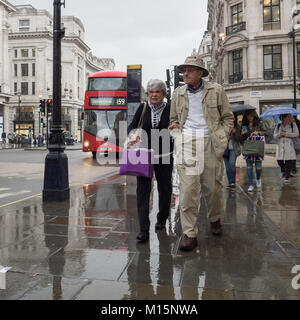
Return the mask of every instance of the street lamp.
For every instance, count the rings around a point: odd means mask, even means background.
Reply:
[[[65,148],[65,141],[62,128],[61,115],[61,39],[64,34],[64,30],[61,29],[61,6],[66,4],[60,0],[54,0],[53,4],[54,8],[53,44],[53,100],[52,123],[48,149],[50,150],[46,157],[45,162],[44,180],[43,199],[44,202],[69,200],[70,194],[68,172],[68,160],[67,156],[64,152]]]
[[[295,53],[296,49],[295,36],[295,32],[296,28],[295,28],[297,24],[297,20],[299,17],[300,12],[300,8],[297,6],[293,8],[292,13],[292,17],[293,21],[292,26],[292,30],[288,35],[291,39],[292,37],[293,45],[293,89],[294,93],[293,106],[296,110],[297,106],[297,96],[296,77],[296,55]]]
[[[17,92],[18,100],[18,119],[20,122],[21,114],[21,92]]]

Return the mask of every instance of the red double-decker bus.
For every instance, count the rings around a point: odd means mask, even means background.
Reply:
[[[88,77],[88,86],[85,94],[84,111],[83,152],[92,152],[94,159],[98,151],[106,156],[110,151],[118,154],[121,150],[119,146],[119,131],[120,121],[126,121],[127,117],[127,75],[125,72],[117,71],[100,71]]]

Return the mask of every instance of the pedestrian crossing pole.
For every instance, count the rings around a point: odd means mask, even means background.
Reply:
[[[65,6],[65,2],[61,2],[61,0],[54,0],[53,4],[54,8],[53,44],[53,100],[52,123],[48,148],[49,152],[46,157],[45,162],[44,179],[43,200],[44,202],[57,201],[63,201],[69,199],[70,195],[68,171],[68,160],[67,156],[64,152],[65,148],[65,141],[63,133],[61,117],[61,39],[64,35],[64,30],[61,29],[61,5]]]

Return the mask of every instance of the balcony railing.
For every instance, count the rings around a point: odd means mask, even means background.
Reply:
[[[243,78],[243,73],[235,73],[237,74],[229,75],[229,83],[231,83],[229,84],[236,83],[240,82]]]
[[[283,76],[282,70],[273,70],[269,71],[264,71],[264,80],[281,80]]]
[[[226,27],[226,36],[231,34],[236,33],[241,31],[246,30],[246,22],[242,22],[231,26]]]

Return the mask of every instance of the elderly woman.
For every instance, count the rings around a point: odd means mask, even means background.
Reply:
[[[278,143],[276,153],[276,158],[279,165],[281,169],[282,175],[286,184],[291,176],[291,173],[293,164],[293,160],[296,160],[296,154],[292,138],[299,136],[299,132],[296,123],[292,123],[293,119],[292,114],[285,114],[281,115],[281,119],[282,123],[276,126],[274,132],[274,138],[278,140]]]
[[[159,211],[157,214],[157,221],[155,226],[155,230],[161,230],[165,228],[166,221],[169,215],[172,191],[172,181],[171,183],[173,164],[173,144],[171,138],[167,129],[169,125],[170,105],[164,101],[167,91],[165,83],[157,79],[148,81],[147,90],[148,99],[142,123],[143,132],[141,137],[137,137],[135,134],[130,135],[132,144],[139,142],[141,147],[154,150],[154,171],[157,183],[159,198]],[[149,213],[149,208],[150,196],[152,185],[152,178],[137,176],[137,205],[140,228],[140,232],[137,237],[138,242],[146,242],[149,238],[149,230],[150,226]],[[131,123],[128,128],[128,133],[133,132],[138,126],[144,107],[144,103],[142,103],[137,110]]]

